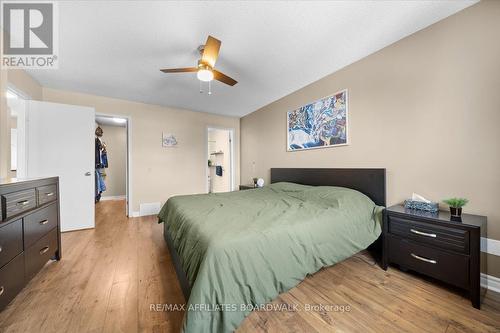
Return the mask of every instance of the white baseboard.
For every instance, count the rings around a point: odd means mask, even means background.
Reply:
[[[481,251],[490,254],[498,256],[500,256],[500,241],[498,240],[486,238],[481,237]]]
[[[155,202],[151,203],[141,203],[139,212],[140,216],[145,216],[156,215],[160,212],[161,208],[161,203],[159,202]]]
[[[136,217],[149,216],[156,215],[160,212],[161,208],[161,204],[160,202],[157,202],[153,203],[144,203],[140,204],[140,210],[138,211],[133,211],[131,217]]]
[[[498,293],[500,293],[500,278],[495,277],[487,274],[481,273],[481,286],[488,289]]]
[[[126,198],[126,196],[125,195],[121,195],[119,196],[103,196],[99,199],[102,201],[117,200],[125,200]]]

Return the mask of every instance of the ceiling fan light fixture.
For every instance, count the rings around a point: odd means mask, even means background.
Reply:
[[[199,69],[197,73],[197,78],[201,81],[208,82],[213,80],[214,76],[213,72],[209,69],[204,68],[200,69]]]

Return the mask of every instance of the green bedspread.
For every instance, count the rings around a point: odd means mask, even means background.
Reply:
[[[354,190],[337,187],[316,187],[285,183],[276,183],[263,188],[229,193],[180,196],[170,198],[159,213],[160,222],[166,223],[166,229],[171,237],[192,288],[182,329],[187,333],[207,332],[212,333],[234,331],[253,307],[265,304],[301,282],[307,275],[341,261],[366,248],[377,239],[381,232],[382,207],[377,206],[366,196]]]

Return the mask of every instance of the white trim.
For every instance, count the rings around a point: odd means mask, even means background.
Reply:
[[[5,90],[10,90],[17,95],[22,99],[26,100],[30,100],[33,98],[28,94],[23,91],[24,90],[19,89],[13,84],[10,82],[7,83],[7,89]]]
[[[231,174],[230,185],[230,191],[236,191],[235,166],[235,162],[234,160],[235,156],[234,149],[235,144],[234,140],[235,128],[229,128],[207,125],[205,132],[205,157],[204,161],[207,161],[208,153],[209,155],[208,148],[208,137],[210,129],[220,130],[224,130],[229,131],[230,141],[230,170]],[[205,162],[205,173],[206,193],[209,193],[209,184],[208,182],[209,170]]]
[[[489,290],[500,293],[500,278],[489,275],[482,273],[481,274],[481,286],[488,289]]]
[[[127,133],[127,152],[126,175],[126,202],[127,208],[126,214],[130,217],[134,217],[134,212],[132,209],[132,185],[131,181],[132,169],[132,117],[130,116],[118,114],[114,114],[100,113],[96,112],[96,116],[106,117],[113,118],[123,118],[127,120],[125,126]]]
[[[140,212],[136,211],[133,211],[130,216],[133,217],[140,217]]]
[[[498,240],[481,237],[481,251],[490,254],[498,256],[500,256],[500,241]]]
[[[102,201],[107,201],[118,200],[122,200],[126,199],[126,195],[120,195],[118,196],[103,196],[99,199]]]
[[[150,203],[141,203],[140,205],[139,216],[145,216],[158,215],[161,209],[161,202],[154,202]]]

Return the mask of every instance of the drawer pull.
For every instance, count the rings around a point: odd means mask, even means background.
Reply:
[[[4,286],[1,286],[0,289],[0,296],[4,293],[5,289]]]
[[[30,201],[28,200],[25,200],[17,202],[17,205],[20,206],[24,206],[28,205]]]
[[[410,229],[410,230],[412,233],[417,234],[423,236],[435,238],[437,237],[437,235],[432,233],[427,233],[419,231],[414,229]]]
[[[46,225],[48,222],[47,218],[46,220],[40,221],[39,224],[42,225]]]
[[[2,252],[3,248],[4,247],[0,246],[0,252]]]
[[[411,256],[416,259],[422,261],[433,264],[437,264],[437,261],[432,259],[425,258],[417,255],[413,253],[411,253]]]
[[[42,255],[49,251],[49,246],[46,246],[39,251],[40,255]]]
[[[54,195],[54,192],[49,192],[44,194],[47,195],[45,196],[49,197]]]

